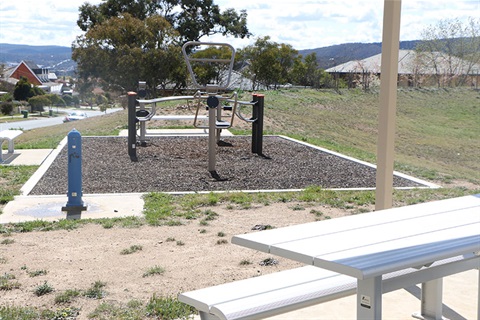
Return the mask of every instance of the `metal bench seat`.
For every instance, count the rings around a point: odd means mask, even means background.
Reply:
[[[4,141],[8,141],[8,153],[13,153],[14,151],[14,139],[23,133],[23,131],[19,130],[2,130],[4,131],[0,131],[0,162],[4,161],[3,160],[2,155],[2,146],[4,142]]]
[[[194,307],[198,310],[202,320],[232,320],[261,319],[330,301],[355,294],[357,290],[357,279],[352,277],[337,273],[313,266],[305,266],[298,268],[274,273],[183,293],[178,296],[178,300]],[[480,256],[469,254],[437,261],[427,266],[420,266],[416,268],[409,268],[386,274],[382,278],[382,292],[386,293],[456,273],[480,267]]]

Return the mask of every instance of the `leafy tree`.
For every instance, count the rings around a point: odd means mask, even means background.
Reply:
[[[79,96],[73,96],[72,99],[72,101],[75,107],[79,106],[80,102],[79,98],[77,97]]]
[[[149,16],[144,21],[134,17],[128,13],[126,13],[118,17],[111,18],[102,23],[97,24],[84,35],[77,38],[72,57],[78,64],[78,72],[84,83],[88,85],[88,78],[100,79],[104,86],[108,85],[112,89],[122,91],[135,90],[139,80],[146,80],[149,87],[153,89],[170,77],[172,70],[176,70],[176,64],[181,63],[181,55],[179,49],[175,44],[177,33],[164,18],[158,15]]]
[[[30,83],[26,77],[22,76],[16,84],[14,90],[14,98],[15,100],[24,101],[29,100],[27,99],[31,97],[35,95],[34,94],[32,90],[32,87]]]
[[[50,101],[50,105],[55,106],[63,106],[63,108],[66,104],[66,103],[62,97],[58,95],[54,94],[48,94],[46,95]]]
[[[475,65],[480,63],[480,19],[470,18],[468,24],[465,25],[457,19],[447,19],[439,21],[436,25],[429,26],[422,31],[422,41],[416,48],[418,56],[422,64],[429,69],[434,69],[438,87],[444,84],[451,86],[455,84],[460,85],[464,84],[469,73],[471,74]]]
[[[301,56],[296,57],[293,64],[291,73],[290,77],[291,77],[293,83],[303,86],[310,86],[316,88],[324,87],[328,85],[321,80],[326,77],[324,75],[319,69],[317,60],[316,55],[314,52],[304,57],[303,61]]]
[[[10,115],[13,111],[13,104],[10,100],[9,102],[5,101],[0,103],[0,110],[2,114],[6,115]]]
[[[225,63],[211,62],[213,63],[205,62],[192,62],[192,68],[195,75],[197,81],[200,85],[204,85],[214,83],[220,83],[222,78],[222,73],[229,69],[229,64]],[[231,49],[225,46],[209,46],[208,48],[196,52],[191,55],[192,58],[202,58],[221,59],[230,60],[233,53]]]
[[[66,106],[71,106],[73,103],[73,98],[72,96],[68,94],[64,94],[62,97],[62,98],[64,101]]]
[[[0,95],[0,101],[3,102],[11,102],[13,99],[13,95],[9,92],[5,93],[7,94]]]
[[[0,91],[3,91],[13,93],[13,92],[15,85],[10,83],[6,81],[0,80]]]
[[[145,80],[150,91],[154,91],[159,86],[165,88],[168,84],[176,88],[186,85],[186,72],[180,49],[181,43],[188,40],[198,40],[203,36],[219,33],[243,38],[250,36],[246,24],[246,12],[237,13],[232,8],[223,12],[210,0],[107,0],[97,5],[84,4],[79,8],[80,12],[77,24],[86,33],[78,37],[73,45],[73,59],[77,62],[79,75],[83,82],[96,79],[119,91],[135,90],[139,80]]]
[[[290,74],[295,64],[295,59],[298,53],[298,52],[289,45],[281,44],[271,41],[269,36],[258,38],[253,45],[248,46],[239,52],[242,58],[249,62],[249,67],[244,71],[244,75],[250,77],[253,81],[253,89],[254,91],[260,82],[267,86],[272,86],[277,87],[278,84],[283,84],[290,78]]]
[[[199,40],[201,37],[216,34],[228,35],[243,38],[251,35],[247,27],[247,14],[245,10],[241,10],[239,14],[233,9],[227,9],[221,13],[219,6],[214,4],[212,0],[107,0],[97,5],[93,5],[86,3],[79,8],[80,14],[76,24],[84,31],[88,31],[95,26],[104,22],[111,18],[120,16],[127,12],[139,20],[144,20],[148,17],[155,15],[163,16],[180,34],[180,40],[182,43],[190,40]]]
[[[44,111],[44,107],[49,105],[52,103],[51,102],[47,95],[37,95],[39,96],[34,96],[28,99],[28,103],[32,106],[32,111],[37,111],[42,112]]]

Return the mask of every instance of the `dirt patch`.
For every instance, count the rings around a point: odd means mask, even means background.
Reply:
[[[232,235],[253,232],[263,232],[251,230],[257,225],[268,225],[278,227],[314,221],[317,217],[309,211],[315,209],[332,218],[345,215],[343,211],[326,207],[314,206],[303,210],[293,209],[294,203],[276,203],[268,206],[254,207],[248,210],[228,209],[223,205],[207,208],[218,214],[217,218],[209,222],[208,226],[200,225],[199,220],[185,220],[183,226],[170,227],[164,226],[160,227],[120,228],[105,229],[98,225],[90,224],[71,231],[59,231],[20,233],[9,236],[14,242],[7,245],[0,245],[0,257],[7,261],[0,265],[2,273],[13,274],[21,287],[10,291],[0,291],[1,305],[30,306],[38,308],[50,308],[55,309],[62,306],[54,303],[55,295],[70,289],[86,290],[95,281],[106,282],[106,297],[100,301],[83,297],[76,298],[69,306],[81,308],[79,319],[87,319],[87,315],[104,301],[125,305],[129,300],[136,299],[145,302],[155,293],[159,296],[175,296],[181,292],[269,273],[301,265],[292,261],[241,247],[230,243]],[[56,290],[52,293],[39,297],[33,293],[34,289],[46,281]],[[144,277],[146,270],[159,265],[165,270],[164,274]],[[141,246],[142,250],[127,255],[121,254],[122,250],[129,248],[133,245]],[[270,258],[278,259],[278,264],[261,266],[260,262]],[[47,274],[34,277],[29,276],[27,271],[46,270]],[[244,264],[247,260],[250,264]]]

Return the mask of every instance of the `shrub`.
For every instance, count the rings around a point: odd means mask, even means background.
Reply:
[[[143,275],[143,277],[146,277],[156,275],[160,275],[164,273],[165,271],[165,269],[163,267],[159,266],[154,266],[146,271]]]
[[[9,115],[12,114],[13,110],[13,104],[10,102],[3,102],[2,104],[1,102],[0,109],[1,113],[5,115]]]
[[[181,319],[186,319],[195,312],[194,308],[180,302],[176,299],[169,297],[157,297],[154,295],[150,299],[146,307],[147,315],[154,318],[166,320]]]
[[[140,251],[144,248],[140,245],[133,245],[129,247],[131,248],[125,249],[124,248],[121,252],[122,255],[125,255],[134,253],[138,251]]]
[[[40,296],[50,293],[54,291],[54,289],[51,285],[50,286],[46,280],[42,285],[37,286],[34,291],[35,295]]]
[[[70,303],[73,299],[79,296],[80,296],[80,291],[75,289],[73,290],[69,289],[64,292],[57,295],[56,296],[54,300],[56,304],[66,303]]]
[[[93,286],[87,290],[84,294],[85,297],[93,299],[101,299],[105,297],[106,293],[103,289],[106,285],[106,283],[99,281],[97,281],[91,285]]]

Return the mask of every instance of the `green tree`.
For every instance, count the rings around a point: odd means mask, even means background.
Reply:
[[[169,77],[171,70],[175,69],[174,65],[181,59],[179,50],[175,43],[178,34],[164,18],[158,15],[149,16],[144,21],[134,17],[127,12],[118,17],[114,17],[96,25],[87,31],[85,35],[78,37],[73,47],[73,58],[78,64],[78,74],[85,84],[91,79],[101,79],[102,85],[120,91],[136,90],[139,80],[146,80],[149,87],[154,90],[162,81]],[[174,55],[179,57],[173,60]]]
[[[179,33],[181,43],[192,40],[199,40],[201,37],[216,34],[228,35],[243,38],[251,35],[247,27],[247,11],[241,10],[239,14],[233,9],[227,9],[221,13],[219,6],[214,4],[212,0],[107,0],[97,5],[93,5],[86,3],[79,8],[80,14],[76,24],[84,31],[88,31],[95,26],[104,22],[111,18],[120,16],[127,12],[139,20],[144,20],[148,17],[155,15],[163,16]]]
[[[0,102],[0,109],[1,113],[5,115],[9,115],[12,114],[14,108],[13,107],[13,103],[10,101],[3,101],[5,102]]]
[[[211,62],[192,62],[192,69],[196,77],[196,80],[199,84],[204,86],[208,84],[215,83],[221,83],[222,79],[222,74],[229,68],[229,64],[225,63]],[[192,58],[207,59],[221,59],[230,60],[232,56],[233,52],[229,47],[225,46],[209,46],[208,48],[196,52],[191,55]]]
[[[101,82],[110,89],[121,91],[135,90],[139,80],[145,80],[149,90],[155,94],[155,90],[159,86],[164,88],[168,85],[178,88],[186,85],[186,70],[180,51],[180,44],[188,40],[197,40],[204,36],[219,33],[243,38],[250,36],[246,24],[247,13],[243,10],[239,15],[234,9],[228,9],[223,12],[210,0],[133,0],[107,0],[98,5],[84,4],[79,8],[80,14],[76,24],[87,33],[78,37],[73,45],[73,59],[77,62],[80,79],[84,83],[91,81]]]
[[[46,95],[50,101],[50,104],[48,105],[56,106],[60,106],[65,107],[66,104],[64,100],[61,96],[54,94],[48,94]]]
[[[44,107],[49,105],[52,103],[51,102],[47,95],[37,95],[39,96],[34,96],[28,99],[28,103],[30,104],[32,108],[32,112],[35,111],[43,112],[44,111]]]
[[[252,90],[256,90],[257,86],[261,83],[267,86],[272,86],[277,87],[278,84],[284,84],[289,78],[293,68],[295,65],[295,60],[298,52],[289,45],[281,44],[271,41],[269,36],[258,38],[253,45],[248,46],[241,50],[240,51],[240,56],[244,59],[249,62],[249,67],[243,71],[244,75],[251,78],[253,82]]]
[[[320,80],[319,78],[321,74],[318,69],[318,64],[316,56],[316,53],[311,53],[302,60],[302,56],[297,56],[292,67],[291,76],[293,83],[303,86],[309,86],[317,88],[321,86]]]
[[[73,98],[72,96],[68,94],[64,94],[63,96],[62,94],[62,98],[64,101],[66,106],[71,106],[73,103]]]
[[[32,89],[32,85],[30,83],[27,78],[22,76],[16,84],[13,92],[15,100],[24,101],[28,100],[28,98],[33,97],[34,93]]]
[[[466,25],[457,19],[448,19],[440,20],[436,25],[432,25],[426,28],[422,32],[422,40],[416,49],[419,60],[423,66],[428,70],[434,69],[438,86],[447,85],[447,86],[458,85],[463,85],[468,78],[468,74],[474,72],[473,68],[480,63],[480,19],[470,18]]]

